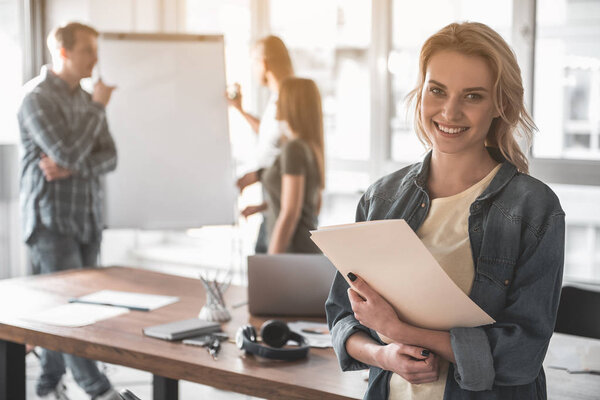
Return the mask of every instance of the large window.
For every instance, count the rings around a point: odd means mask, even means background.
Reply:
[[[19,19],[19,1],[13,0],[0,0],[0,53],[2,57],[0,65],[0,105],[0,143],[18,143],[18,129],[16,115],[20,97],[22,82],[23,71],[22,66],[22,54],[18,23]]]
[[[600,203],[600,172],[598,165],[600,154],[600,2],[589,0],[537,0],[533,107],[534,119],[539,129],[535,138],[533,150],[534,161],[542,166],[538,168],[545,181],[564,183],[551,185],[558,195],[566,214],[567,228],[566,239],[565,280],[600,281],[600,264],[598,252],[600,248],[600,214],[598,207]],[[564,184],[570,182],[582,183],[586,185]]]
[[[328,158],[348,160],[368,160],[370,153],[370,102],[369,79],[369,49],[371,41],[371,3],[363,0],[309,0],[300,2],[293,0],[270,1],[270,31],[283,38],[291,52],[297,74],[315,80],[319,86],[323,100],[326,146]]]
[[[598,205],[600,201],[600,186],[586,186],[555,184],[550,184],[552,188],[558,196],[565,211],[567,224],[565,257],[564,280],[569,281],[592,281],[600,284],[600,216],[598,210]]]
[[[19,222],[18,191],[18,155],[17,144],[19,140],[19,133],[16,115],[19,104],[23,75],[22,62],[22,48],[19,21],[19,8],[20,2],[16,0],[0,0],[0,53],[3,57],[0,61],[0,266],[0,279],[24,274],[23,247],[20,239]]]
[[[534,118],[540,130],[540,135],[534,146],[534,155],[539,158],[595,159],[600,161],[600,2],[580,0],[538,0],[537,13],[537,32],[534,83]]]

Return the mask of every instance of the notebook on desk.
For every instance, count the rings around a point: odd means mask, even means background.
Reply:
[[[148,327],[143,329],[143,333],[147,336],[167,340],[176,340],[183,339],[204,334],[208,334],[220,331],[221,327],[219,323],[215,322],[204,321],[197,318],[193,318],[191,319],[184,320]]]
[[[254,255],[248,257],[248,307],[251,314],[256,315],[271,315],[290,316],[321,317],[325,316],[325,304],[336,270],[329,260],[324,255],[304,254],[282,254],[280,255]]]

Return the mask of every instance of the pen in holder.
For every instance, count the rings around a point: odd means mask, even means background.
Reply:
[[[223,294],[229,286],[231,281],[231,277],[221,283],[215,276],[215,279],[210,279],[202,274],[199,275],[206,292],[206,303],[199,312],[198,318],[206,321],[225,322],[230,320],[231,316],[225,305]]]

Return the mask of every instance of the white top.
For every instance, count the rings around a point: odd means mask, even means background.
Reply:
[[[256,163],[257,161],[257,168],[266,168],[271,166],[280,152],[280,138],[284,133],[282,130],[280,122],[276,118],[278,93],[272,93],[269,99],[266,107],[260,120],[258,135]]]
[[[470,294],[475,272],[468,230],[468,222],[470,206],[487,187],[502,165],[498,164],[489,174],[480,181],[462,192],[452,196],[433,199],[426,219],[416,233],[438,262],[442,268],[460,289],[466,294]],[[390,390],[388,400],[420,400],[443,399],[448,371],[448,361],[440,358],[439,363],[439,379],[434,382],[419,384],[412,384],[405,380],[399,375],[393,374],[390,380]]]

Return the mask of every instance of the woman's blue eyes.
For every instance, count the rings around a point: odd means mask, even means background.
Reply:
[[[471,93],[466,96],[466,97],[471,100],[478,100],[482,99],[482,96],[479,94],[475,93]]]
[[[476,93],[469,93],[464,97],[468,100],[476,101],[479,100],[483,99],[483,95]],[[429,87],[429,92],[437,96],[441,96],[445,94],[442,89],[435,87],[431,87],[430,89]]]

